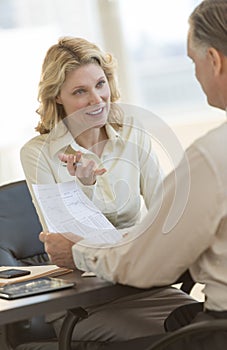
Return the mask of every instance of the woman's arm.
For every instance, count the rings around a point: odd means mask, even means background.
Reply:
[[[23,146],[20,152],[21,162],[25,176],[28,187],[32,197],[33,202],[40,220],[42,226],[45,231],[47,226],[33,191],[32,184],[44,184],[46,183],[51,184],[56,182],[53,171],[50,166],[43,152],[44,145],[38,138],[30,141]]]
[[[144,199],[145,204],[147,209],[150,209],[154,202],[154,198],[158,188],[162,184],[164,175],[157,156],[152,146],[151,135],[142,128],[140,132],[139,148],[138,153],[139,151],[140,167],[140,192]]]

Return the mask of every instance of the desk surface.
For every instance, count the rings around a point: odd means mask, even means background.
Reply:
[[[68,289],[46,293],[35,296],[31,296],[13,300],[5,300],[0,298],[0,325],[14,322],[29,318],[35,315],[48,314],[52,312],[56,312],[80,306],[85,308],[91,305],[101,304],[101,303],[110,301],[118,297],[137,293],[142,291],[141,289],[109,283],[96,277],[81,277],[81,271],[75,271],[73,272],[59,277],[70,281],[74,281],[77,284],[73,287]]]

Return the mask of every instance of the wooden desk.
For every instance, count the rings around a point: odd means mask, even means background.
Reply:
[[[46,314],[74,308],[79,306],[85,308],[90,305],[95,305],[110,301],[118,297],[137,293],[144,290],[120,285],[112,285],[114,284],[102,280],[96,277],[81,277],[81,271],[75,271],[75,272],[61,276],[60,278],[76,282],[75,287],[60,291],[58,291],[12,300],[5,300],[0,298],[0,325],[31,318],[32,316]]]

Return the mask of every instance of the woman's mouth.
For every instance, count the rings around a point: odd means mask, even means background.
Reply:
[[[97,115],[103,112],[104,108],[105,107],[101,107],[101,108],[85,113],[92,116],[93,116]]]

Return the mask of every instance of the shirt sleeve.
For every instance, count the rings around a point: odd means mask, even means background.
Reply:
[[[163,183],[163,187],[158,190],[155,202],[142,222],[132,231],[130,235],[114,246],[93,246],[83,241],[73,246],[73,255],[76,266],[82,270],[95,272],[100,277],[112,281],[143,288],[165,285],[174,283],[181,274],[193,264],[196,260],[209,246],[213,239],[222,214],[220,207],[220,189],[215,170],[207,158],[195,147],[191,147],[187,153],[187,157],[182,160],[176,170],[167,176]]]

